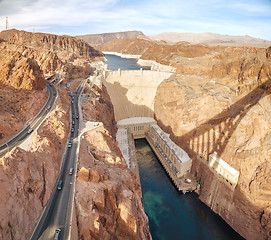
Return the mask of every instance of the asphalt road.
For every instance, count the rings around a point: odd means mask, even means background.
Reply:
[[[13,138],[4,144],[0,146],[0,157],[4,156],[6,153],[22,143],[30,134],[28,132],[29,129],[33,129],[33,130],[37,129],[37,128],[45,118],[47,114],[51,109],[55,101],[57,92],[54,86],[49,84],[50,83],[46,83],[49,91],[49,95],[48,99],[46,103],[40,112],[24,127],[24,129]]]
[[[58,239],[69,239],[71,216],[72,206],[74,195],[74,189],[76,165],[78,141],[79,125],[79,117],[78,102],[81,91],[83,90],[84,82],[82,81],[79,86],[76,92],[71,94],[71,110],[72,120],[71,128],[74,128],[74,132],[70,131],[70,136],[68,141],[72,143],[71,148],[67,146],[63,161],[61,170],[57,182],[49,200],[37,225],[32,235],[31,239],[54,239],[56,229],[62,229]],[[59,180],[63,181],[61,190],[58,190],[57,187]],[[68,175],[71,167],[74,170],[72,175]]]

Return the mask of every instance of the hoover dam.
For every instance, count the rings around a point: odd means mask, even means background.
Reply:
[[[172,236],[169,232],[161,229],[161,226],[172,220],[181,222],[188,218],[181,212],[191,210],[190,207],[195,211],[199,208],[204,212],[205,217],[200,216],[196,213],[187,221],[191,223],[185,226],[186,230],[177,227],[170,230],[177,234],[195,239],[202,237],[200,227],[193,226],[199,221],[208,233],[201,239],[207,239],[214,238],[213,226],[208,222],[204,221],[207,216],[211,219],[212,223],[217,222],[215,228],[216,234],[220,235],[221,239],[243,239],[235,232],[216,215],[210,209],[206,209],[196,196],[190,193],[188,203],[197,206],[191,206],[187,209],[183,209],[182,205],[176,204],[178,214],[177,220],[174,212],[170,212],[165,223],[158,209],[163,209],[170,208],[171,203],[166,200],[157,205],[155,209],[148,207],[160,199],[167,198],[164,194],[169,196],[166,189],[160,189],[157,193],[155,189],[160,187],[160,181],[165,181],[153,175],[153,169],[158,172],[164,172],[168,173],[161,178],[167,178],[167,186],[175,197],[181,201],[188,201],[183,193],[187,190],[195,190],[198,184],[190,173],[192,161],[186,152],[178,146],[170,139],[168,134],[159,127],[155,119],[154,108],[154,104],[158,86],[173,74],[169,72],[144,70],[119,70],[115,71],[107,71],[103,80],[114,107],[114,113],[117,124],[118,130],[116,137],[119,146],[128,166],[137,176],[140,175],[141,184],[142,184],[143,200],[146,212],[149,217],[151,233],[155,239]],[[151,162],[149,162],[150,154],[145,152],[146,147],[156,153],[151,158]],[[150,191],[159,194],[150,199],[147,197]],[[149,147],[142,143],[142,137],[147,140]],[[134,151],[135,147],[133,139],[139,139],[136,143],[136,157]],[[146,175],[153,176],[148,181]],[[194,228],[198,229],[194,232],[190,230]],[[153,214],[155,210],[158,214]],[[157,166],[153,161],[159,164]],[[157,180],[153,182],[152,178]],[[135,157],[137,162],[134,161]]]

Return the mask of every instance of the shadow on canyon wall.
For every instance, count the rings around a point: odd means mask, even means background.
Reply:
[[[262,97],[271,93],[271,87],[270,89],[271,79],[260,85],[252,91],[236,102],[229,107],[205,122],[196,128],[180,136],[176,136],[173,132],[171,126],[165,126],[162,121],[158,120],[158,124],[168,133],[169,133],[173,141],[175,142],[191,155],[201,155],[206,157],[215,151],[220,155],[224,152],[229,140],[232,136],[237,127],[241,121],[246,115],[251,108],[257,104]]]

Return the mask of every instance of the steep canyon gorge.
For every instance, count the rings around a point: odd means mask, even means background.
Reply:
[[[96,60],[101,60],[103,55],[99,50],[141,55],[142,60],[152,60],[158,63],[173,66],[177,70],[170,78],[160,83],[155,96],[154,107],[155,117],[160,127],[170,134],[171,139],[186,151],[193,160],[192,170],[202,185],[198,197],[240,234],[247,239],[271,239],[271,162],[270,158],[271,100],[270,93],[271,71],[271,48],[237,47],[194,45],[182,41],[176,44],[140,39],[120,39],[98,45],[96,50],[82,40],[71,37],[11,30],[0,32],[0,73],[1,77],[0,82],[0,142],[4,142],[23,128],[24,124],[38,112],[47,99],[45,77],[54,75],[56,71],[65,73],[64,84],[57,86],[58,94],[56,103],[48,118],[35,134],[27,149],[17,147],[1,159],[0,169],[1,207],[0,220],[0,239],[28,239],[55,185],[70,126],[69,114],[70,102],[66,85],[76,85],[74,79],[85,77],[92,72],[91,64]],[[74,239],[151,239],[147,217],[142,206],[140,182],[128,168],[115,141],[116,127],[113,105],[104,85],[99,86],[88,82],[83,93],[81,104],[83,116],[83,127],[91,123],[93,127],[85,131],[81,138],[76,187],[76,200],[74,206]],[[238,183],[234,189],[205,164],[209,154],[215,151],[229,164],[240,172]]]

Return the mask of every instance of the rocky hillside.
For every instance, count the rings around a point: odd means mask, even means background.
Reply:
[[[29,56],[29,52],[34,52],[26,47],[16,45],[12,45],[2,42],[0,45],[0,73],[1,77],[0,80],[0,84],[4,86],[10,86],[16,89],[33,90],[42,90],[45,86],[45,80],[42,72],[38,63],[34,58]]]
[[[101,52],[93,48],[85,42],[76,38],[68,36],[59,36],[50,34],[38,33],[33,34],[33,33],[12,29],[14,30],[3,31],[0,33],[0,37],[3,41],[0,44],[0,55],[1,59],[0,64],[0,71],[3,78],[0,80],[0,84],[7,86],[11,86],[18,89],[24,89],[28,90],[37,89],[42,89],[45,85],[43,74],[48,74],[52,75],[57,71],[66,77],[66,79],[77,77],[85,77],[92,71],[89,63],[95,59],[104,56]]]
[[[247,239],[269,239],[271,235],[270,209],[271,201],[271,180],[269,172],[271,167],[269,139],[271,124],[271,99],[270,95],[271,69],[270,49],[227,47],[229,48],[214,48],[188,45],[193,50],[185,52],[185,46],[179,47],[177,51],[172,51],[172,46],[168,46],[171,50],[160,52],[150,49],[144,53],[142,57],[151,58],[157,61],[173,65],[177,68],[177,74],[160,85],[157,91],[155,102],[155,115],[160,126],[169,133],[175,142],[189,153],[193,160],[193,171],[198,177],[201,183],[200,199],[216,212],[238,232]],[[215,173],[206,166],[206,160],[209,154],[215,151],[229,164],[240,172],[238,183],[234,190]]]
[[[106,33],[98,34],[94,34],[82,35],[76,37],[84,40],[91,45],[95,46],[117,39],[133,39],[145,37],[145,35],[140,31],[127,31],[123,32]]]
[[[7,141],[9,137],[14,135],[20,131],[23,127],[24,123],[35,116],[40,110],[45,103],[47,99],[46,92],[34,90],[30,91],[22,90],[18,90],[10,87],[6,87],[0,86],[0,145]]]
[[[78,239],[121,239],[125,240],[130,239],[151,239],[148,224],[148,219],[145,214],[141,199],[141,193],[139,180],[135,176],[127,167],[118,147],[115,138],[116,128],[111,101],[104,87],[92,86],[87,85],[86,92],[89,97],[86,97],[83,106],[84,121],[99,121],[104,125],[84,133],[84,139],[81,141],[78,171],[78,175],[76,185],[76,194],[77,198],[76,203],[76,221],[78,232]]]
[[[97,46],[98,49],[102,51],[115,52],[126,54],[136,55],[140,55],[144,53],[147,49],[154,45],[157,45],[153,42],[148,40],[140,39],[116,39]]]
[[[156,35],[148,36],[149,39],[159,41],[163,40],[169,43],[174,43],[182,41],[184,41],[188,42],[192,44],[202,44],[213,45],[234,46],[242,46],[257,47],[261,47],[265,48],[271,45],[271,41],[266,40],[249,36],[236,36],[224,35],[212,33],[186,33],[168,32],[164,32],[166,33],[161,33]]]
[[[69,128],[69,104],[70,100],[68,94],[59,88],[59,96],[57,99],[55,107],[50,114],[49,118],[33,136],[32,140],[23,148],[18,147],[13,150],[2,158],[0,162],[0,174],[1,178],[0,185],[0,207],[1,211],[0,218],[0,239],[12,239],[16,240],[23,239],[29,239],[41,214],[43,209],[46,204],[55,185],[56,180],[61,164],[61,157],[65,149]]]
[[[96,57],[102,56],[102,54],[98,51],[85,42],[77,38],[69,36],[60,36],[51,34],[43,33],[34,33],[12,29],[13,30],[3,31],[0,34],[0,39],[4,40],[12,44],[18,44],[35,48],[39,48],[45,51],[54,50],[60,52],[65,52],[65,54],[72,54],[77,57],[81,57],[89,59],[92,59]]]

